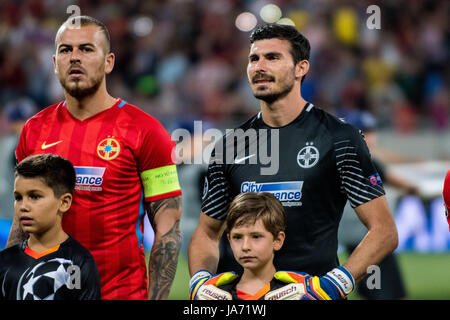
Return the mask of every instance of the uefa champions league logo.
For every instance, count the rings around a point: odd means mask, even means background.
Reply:
[[[23,273],[18,283],[16,296],[17,300],[54,300],[55,296],[60,289],[65,286],[68,289],[80,289],[80,269],[70,260],[59,258],[55,258],[50,260],[41,262],[29,270],[29,268]]]

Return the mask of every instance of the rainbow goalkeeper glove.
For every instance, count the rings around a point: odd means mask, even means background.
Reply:
[[[288,285],[270,292],[265,295],[265,300],[335,300],[344,299],[354,290],[355,284],[353,277],[349,271],[344,266],[340,266],[335,268],[322,277],[312,276],[306,273],[301,272],[281,271],[275,273],[274,277],[280,281],[288,283]]]
[[[202,270],[196,273],[191,279],[190,286],[190,300],[232,300],[232,297],[230,293],[226,291],[217,287],[223,285],[228,284],[235,280],[239,276],[233,272],[226,272],[212,276],[208,271]]]

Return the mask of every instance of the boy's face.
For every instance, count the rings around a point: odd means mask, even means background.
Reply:
[[[273,262],[274,252],[278,250],[282,247],[285,235],[284,232],[280,232],[276,238],[266,229],[261,219],[259,219],[253,224],[247,224],[237,227],[233,227],[228,236],[229,241],[236,260],[243,268],[256,270],[268,264]]]
[[[59,197],[55,196],[53,189],[48,186],[40,178],[28,178],[18,175],[15,180],[14,187],[14,199],[15,197],[14,208],[15,214],[19,221],[24,232],[37,234],[41,234],[53,228],[60,226],[62,214],[70,208],[72,197],[69,193],[64,194]]]

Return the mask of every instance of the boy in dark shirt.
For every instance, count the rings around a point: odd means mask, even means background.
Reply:
[[[15,170],[14,197],[15,201],[14,205],[15,217],[20,223],[22,230],[29,235],[27,239],[16,245],[8,248],[0,252],[0,299],[17,300],[86,300],[100,299],[100,284],[99,275],[95,261],[89,251],[64,231],[61,224],[63,214],[70,208],[75,185],[75,170],[69,161],[59,156],[50,154],[42,154],[28,157],[18,164]]]

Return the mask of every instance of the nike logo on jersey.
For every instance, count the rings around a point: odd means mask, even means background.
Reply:
[[[246,160],[247,159],[248,159],[256,155],[257,154],[253,154],[242,158],[237,159],[239,158],[235,158],[235,162],[234,160],[235,163],[240,163]]]
[[[46,144],[46,141],[43,142],[41,146],[41,149],[44,150],[51,147],[56,145],[64,141],[62,140],[49,144]]]

